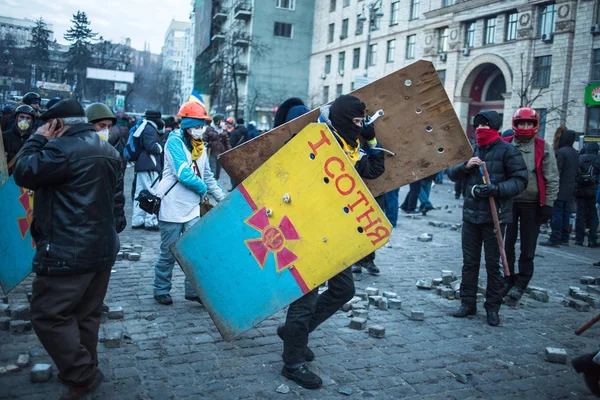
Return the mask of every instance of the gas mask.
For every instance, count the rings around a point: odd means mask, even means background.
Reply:
[[[203,135],[207,128],[206,126],[201,126],[203,127],[194,128],[190,129],[190,135],[193,139],[197,140],[202,139]]]
[[[101,140],[108,141],[109,137],[109,130],[107,129],[102,129],[104,130],[97,131],[97,133]]]
[[[20,130],[25,131],[26,131],[29,129],[30,125],[29,121],[25,120],[22,120],[18,122],[18,126]]]

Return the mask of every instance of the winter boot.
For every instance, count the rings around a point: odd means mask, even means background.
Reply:
[[[282,375],[289,379],[293,380],[299,385],[305,388],[310,389],[316,389],[322,386],[322,381],[320,377],[311,371],[309,369],[305,363],[296,368],[290,368],[286,366],[283,366],[282,371]]]
[[[487,323],[491,326],[498,326],[500,322],[498,311],[486,309],[487,317]]]
[[[471,315],[476,315],[477,311],[476,306],[470,306],[463,304],[462,303],[460,307],[456,312],[452,313],[452,316],[458,318],[464,318]]]

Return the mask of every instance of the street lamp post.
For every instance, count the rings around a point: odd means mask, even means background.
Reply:
[[[357,20],[362,23],[367,22],[367,33],[366,46],[365,63],[364,76],[367,77],[368,75],[368,69],[370,62],[370,50],[371,32],[374,26],[376,18],[381,18],[384,14],[381,8],[381,0],[372,0],[367,4],[363,4],[362,11]]]

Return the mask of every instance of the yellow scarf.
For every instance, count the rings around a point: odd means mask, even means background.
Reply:
[[[357,145],[354,148],[347,144],[345,140],[334,130],[333,132],[342,144],[342,148],[345,153],[349,159],[353,166],[358,162],[360,155],[360,142],[358,138],[356,141]]]
[[[205,147],[204,143],[202,139],[196,139],[190,138],[190,142],[192,147],[191,154],[192,160],[195,161],[201,157]]]

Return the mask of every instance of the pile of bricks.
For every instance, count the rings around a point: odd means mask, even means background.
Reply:
[[[139,261],[141,257],[142,245],[136,244],[122,244],[119,252],[117,255],[117,261],[127,260],[132,261]]]
[[[589,308],[600,309],[600,278],[596,278],[585,276],[580,279],[581,284],[586,284],[585,289],[574,286],[569,287],[569,293],[570,298],[563,299],[563,304],[568,307],[571,307],[581,312],[586,312],[591,310]]]
[[[4,296],[0,303],[0,330],[9,330],[14,333],[21,333],[32,330],[32,325],[30,321],[30,309],[29,305],[19,304],[8,304],[8,297]]]
[[[378,288],[369,287],[362,291],[357,291],[355,297],[343,306],[342,310],[348,312],[348,316],[351,317],[349,328],[357,330],[365,330],[367,327],[367,323],[370,308],[383,311],[392,310],[397,310],[401,309],[402,302],[398,297],[396,293],[388,291],[383,291],[380,296]],[[369,326],[368,332],[370,336],[377,338],[381,338],[385,337],[385,328],[380,325]]]
[[[424,290],[435,290],[437,295],[449,300],[460,299],[460,289],[461,281],[460,277],[456,276],[454,272],[450,270],[441,270],[441,278],[433,278],[435,279],[427,278],[419,279],[416,283],[416,288]],[[478,301],[482,301],[485,290],[481,293],[478,293]]]

